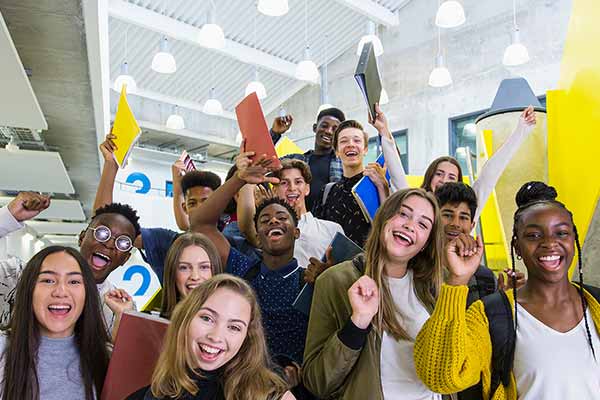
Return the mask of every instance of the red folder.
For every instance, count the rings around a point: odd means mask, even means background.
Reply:
[[[268,157],[274,157],[272,167],[281,168],[281,163],[277,156],[266,122],[259,100],[255,91],[244,98],[236,107],[237,120],[242,136],[245,140],[245,147],[244,151],[250,151],[255,152],[255,157],[259,157],[264,154]]]
[[[122,400],[142,387],[150,385],[152,375],[161,351],[163,341],[169,322],[165,319],[140,312],[126,311],[122,316],[103,388],[100,400]]]

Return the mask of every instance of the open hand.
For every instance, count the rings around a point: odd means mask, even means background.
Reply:
[[[46,196],[33,192],[20,192],[7,206],[9,211],[17,221],[22,222],[36,217],[41,212],[49,207],[50,203],[50,196]]]
[[[172,177],[174,181],[176,181],[174,180],[180,181],[183,175],[185,175],[186,169],[184,162],[182,160],[178,159],[171,167],[172,171]]]
[[[329,246],[326,251],[326,263],[314,257],[309,258],[309,264],[305,272],[304,277],[305,282],[310,284],[314,284],[319,275],[323,272],[330,267],[334,265],[334,261],[332,257],[332,248],[333,247]]]
[[[392,138],[391,132],[389,130],[388,122],[386,117],[384,113],[380,109],[379,103],[375,104],[376,117],[377,118],[373,119],[369,112],[368,115],[369,122],[378,132],[379,136],[385,136],[389,138]]]
[[[523,126],[527,129],[529,130],[533,130],[535,128],[536,124],[536,113],[533,106],[531,105],[524,110],[520,116],[519,121],[519,126]]]
[[[256,154],[253,152],[242,152],[237,156],[235,160],[238,170],[236,174],[238,178],[250,184],[259,184],[265,182],[276,184],[279,183],[279,179],[274,177],[268,177],[267,174],[275,170],[274,164],[274,157],[268,158],[264,154],[254,160],[250,158]]]
[[[348,295],[352,310],[351,320],[358,328],[365,329],[369,326],[373,318],[378,311],[380,298],[378,287],[373,279],[363,274],[348,290]]]
[[[111,165],[118,166],[115,160],[113,155],[117,148],[117,147],[113,140],[116,139],[116,136],[112,134],[112,126],[108,135],[106,135],[105,140],[98,146],[106,163],[110,163]]]
[[[465,234],[460,234],[458,237],[446,243],[445,250],[446,265],[450,274],[448,278],[447,283],[451,285],[467,285],[469,280],[479,266],[483,255],[484,247],[480,237],[475,240],[470,236]]]
[[[386,169],[377,163],[369,163],[365,168],[364,175],[369,177],[378,188],[383,189],[389,194],[389,186],[386,177]]]

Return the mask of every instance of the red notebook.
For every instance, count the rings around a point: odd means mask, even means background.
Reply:
[[[236,107],[237,120],[242,136],[245,140],[245,151],[250,151],[255,152],[255,157],[260,156],[264,154],[268,157],[274,157],[274,161],[272,165],[277,168],[281,168],[281,163],[277,156],[266,122],[259,100],[255,91],[244,98]]]
[[[153,372],[161,350],[163,341],[169,322],[165,319],[140,312],[126,311],[122,316],[103,388],[100,400],[122,400],[134,392],[145,386],[150,385]]]

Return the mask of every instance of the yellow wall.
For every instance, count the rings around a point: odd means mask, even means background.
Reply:
[[[597,0],[574,0],[572,12],[562,60],[559,90],[548,92],[547,100],[548,110],[548,167],[549,183],[557,189],[560,201],[564,202],[573,213],[581,240],[585,238],[600,188],[600,180],[598,164],[600,157],[600,53],[597,46],[600,35],[600,5]]]

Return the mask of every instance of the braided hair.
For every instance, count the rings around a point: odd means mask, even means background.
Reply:
[[[511,245],[512,280],[513,284],[514,305],[515,335],[518,324],[517,319],[517,300],[515,258],[514,251],[517,239],[517,226],[524,211],[535,205],[544,204],[552,204],[564,210],[569,214],[573,228],[578,260],[579,284],[578,290],[582,305],[587,339],[594,359],[596,359],[595,352],[592,341],[591,333],[586,313],[587,305],[587,301],[584,295],[583,283],[584,279],[583,274],[581,247],[578,232],[574,222],[572,213],[568,210],[564,204],[556,200],[557,194],[555,188],[538,181],[531,181],[523,185],[516,194],[515,199],[518,208],[514,214],[513,233]]]

